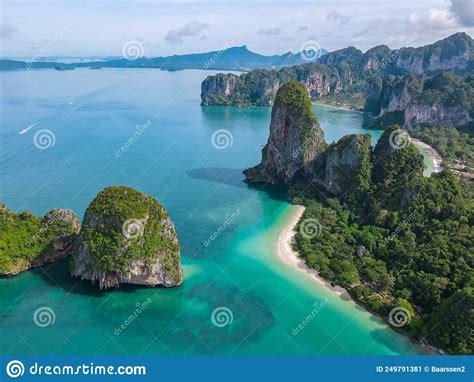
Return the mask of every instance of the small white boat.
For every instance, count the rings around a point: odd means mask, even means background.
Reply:
[[[25,128],[19,132],[19,135],[21,135],[29,131],[29,130],[39,124],[37,123],[33,123],[35,124],[32,124]]]

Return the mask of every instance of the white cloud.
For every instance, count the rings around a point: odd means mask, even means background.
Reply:
[[[165,42],[166,41],[171,44],[182,44],[184,40],[183,41],[183,37],[191,37],[199,35],[202,31],[211,26],[211,24],[207,23],[202,23],[196,20],[192,20],[179,29],[171,30],[168,33],[165,38]]]
[[[59,31],[71,31],[52,48],[51,55],[113,56],[121,54],[123,42],[135,40],[138,35],[146,42],[146,55],[150,57],[219,50],[234,34],[239,36],[234,45],[248,45],[251,50],[267,55],[298,50],[308,35],[317,34],[315,40],[323,47],[331,51],[353,45],[364,51],[376,45],[387,44],[393,48],[407,45],[418,46],[434,42],[451,34],[462,31],[474,36],[474,27],[467,26],[472,21],[472,0],[400,0],[393,2],[375,0],[331,2],[327,1],[285,0],[272,1],[270,7],[268,0],[221,2],[213,1],[186,2],[138,0],[134,1],[96,0],[93,7],[84,7],[84,0],[54,0],[51,8],[51,0],[1,0],[2,4],[2,21],[7,21],[16,28],[7,28],[1,35],[2,55],[13,57],[32,57],[32,46],[41,46]],[[432,29],[420,29],[415,38],[409,39],[416,30],[408,25],[408,18],[415,13],[425,25],[431,25]],[[265,30],[280,27],[280,34],[268,35],[258,33],[261,29]],[[450,29],[435,29],[434,25],[447,26],[453,20],[459,25]],[[429,8],[451,13],[452,17],[448,14],[428,13]],[[351,18],[349,22],[344,22],[348,14]],[[34,18],[30,13],[34,8]]]
[[[382,44],[388,45],[392,48],[397,48],[403,46],[417,46],[432,43],[453,33],[464,30],[469,33],[466,23],[473,18],[466,15],[473,12],[471,8],[472,0],[452,0],[446,4],[446,9],[437,8],[419,9],[408,13],[404,18],[394,18],[376,19],[370,22],[367,26],[352,34],[352,42],[359,46],[371,47]],[[463,13],[464,21],[460,20]]]
[[[273,36],[277,36],[281,34],[281,29],[278,27],[272,27],[274,28],[263,29],[259,29],[261,30],[257,33],[260,35]]]
[[[440,10],[435,8],[429,10],[425,13],[421,14],[415,12],[411,14],[408,18],[407,23],[408,27],[414,30],[438,30],[455,28],[459,24],[454,14],[447,10]]]
[[[470,27],[474,26],[474,4],[472,0],[451,0],[451,4],[450,8],[452,12],[457,18],[463,26]]]
[[[326,16],[327,20],[331,21],[329,22],[339,23],[339,24],[348,22],[351,20],[351,16],[349,15],[345,15],[337,11],[333,10],[329,12],[328,12]]]
[[[1,23],[0,24],[0,39],[11,39],[15,37],[18,33],[18,30],[9,23],[7,22],[3,22]]]

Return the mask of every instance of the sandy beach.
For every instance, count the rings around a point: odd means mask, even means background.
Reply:
[[[437,173],[441,171],[442,169],[442,163],[443,159],[442,158],[439,154],[434,148],[418,139],[414,138],[411,138],[411,142],[417,146],[422,148],[429,152],[432,156],[433,158],[433,162],[434,172]]]
[[[319,102],[321,101],[311,100],[312,104],[330,107],[332,108],[339,109],[347,111],[349,111],[357,113],[363,113],[363,111],[358,109],[354,109],[349,107],[345,107],[340,105],[334,105],[329,103]]]
[[[342,298],[346,300],[352,300],[350,294],[343,288],[339,286],[332,286],[331,283],[319,276],[317,272],[306,265],[304,259],[300,258],[296,252],[291,247],[291,243],[295,234],[294,229],[305,211],[305,207],[301,206],[296,206],[295,210],[287,225],[280,234],[278,245],[278,254],[279,258],[283,263],[292,267],[305,274],[314,281],[321,285],[322,285],[336,293]]]
[[[295,228],[302,216],[305,210],[305,206],[297,206],[287,225],[280,234],[278,245],[278,257],[284,264],[292,267],[305,275],[313,281],[337,294],[342,299],[358,304],[345,289],[339,286],[332,286],[330,282],[319,276],[315,270],[308,267],[305,263],[291,247],[291,243],[295,234],[294,228]],[[443,354],[443,352],[435,347],[428,344],[421,344],[407,336],[408,339],[421,348],[428,354]],[[381,323],[394,330],[394,328],[388,324],[386,318],[377,314],[371,313]],[[406,333],[399,331],[396,332],[406,336]],[[362,304],[361,306],[366,309]]]

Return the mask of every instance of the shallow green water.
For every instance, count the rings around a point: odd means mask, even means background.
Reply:
[[[114,291],[101,292],[86,282],[68,277],[66,260],[7,279],[0,279],[0,350],[2,354],[330,354],[393,354],[416,353],[420,350],[351,302],[345,301],[300,273],[281,264],[275,254],[277,237],[294,208],[286,200],[286,190],[252,188],[242,182],[241,170],[259,162],[261,146],[267,141],[270,109],[262,108],[201,107],[199,103],[200,83],[210,73],[198,71],[166,72],[157,70],[104,69],[61,72],[51,70],[2,73],[0,171],[0,198],[13,210],[29,209],[40,215],[55,207],[72,208],[81,219],[87,205],[101,188],[114,184],[129,185],[157,197],[170,212],[181,242],[185,277],[183,287],[173,289],[124,288]],[[362,114],[314,105],[329,142],[347,133],[361,132]],[[54,147],[40,151],[33,143],[33,136],[41,129],[52,130],[55,140]],[[218,150],[211,143],[212,133],[219,129],[231,131],[233,142],[229,148]],[[41,307],[48,307],[54,312],[55,324],[39,328],[33,321],[34,312]],[[117,157],[114,153],[133,136],[137,125],[145,125],[149,119],[152,124]],[[212,312],[219,307],[226,308],[220,318],[227,314],[227,326],[212,323]],[[311,317],[300,332],[294,330],[307,316]],[[23,134],[18,132],[35,123],[39,123]],[[204,244],[219,229],[216,239]]]

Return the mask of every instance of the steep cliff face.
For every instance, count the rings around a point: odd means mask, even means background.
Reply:
[[[272,106],[278,89],[288,81],[295,80],[303,84],[312,98],[319,98],[334,93],[338,93],[344,89],[344,73],[342,74],[336,69],[332,68],[328,68],[322,65],[314,63],[308,63],[297,67],[285,68],[278,71],[270,70],[257,70],[237,76],[233,74],[219,74],[212,76],[208,76],[203,82],[201,86],[201,97],[202,105],[225,105],[246,106],[250,105],[263,106]]]
[[[392,50],[386,46],[379,46],[371,49],[364,53],[354,47],[350,47],[326,54],[316,63],[308,63],[279,70],[255,70],[237,77],[233,74],[210,76],[203,82],[201,96],[203,105],[249,105],[272,106],[278,88],[290,80],[295,80],[304,84],[313,99],[319,99],[353,108],[361,108],[364,102],[364,93],[369,89],[365,87],[367,79],[381,74],[384,78],[393,75],[397,76],[411,74],[426,76],[449,70],[461,74],[468,72],[473,65],[474,47],[472,38],[464,33],[458,33],[433,44],[417,48],[404,48]]]
[[[300,181],[304,183],[315,183],[324,187],[328,192],[340,196],[349,196],[361,193],[368,189],[370,182],[371,165],[370,160],[370,135],[348,135],[327,147],[317,120],[311,110],[310,100],[304,86],[295,81],[290,81],[279,90],[273,108],[268,142],[262,152],[262,162],[257,166],[245,171],[246,180],[250,182],[261,182],[290,185]]]
[[[373,127],[381,126],[389,121],[410,126],[420,124],[437,124],[451,126],[460,126],[468,124],[472,118],[474,110],[474,87],[472,81],[469,77],[463,78],[449,72],[444,72],[428,78],[413,75],[384,78],[377,76],[368,81],[365,109],[378,118],[371,123]]]
[[[305,86],[308,91],[311,98],[316,99],[326,96],[333,93],[338,93],[342,91],[344,87],[341,79],[338,72],[334,71],[328,73],[328,72],[321,70],[316,69],[318,68],[313,68],[308,74],[304,76],[299,76],[301,77],[296,79]]]
[[[179,244],[174,227],[167,213],[160,203],[150,196],[127,187],[108,187],[100,192],[86,210],[80,234],[70,266],[72,275],[99,283],[100,288],[118,287],[121,283],[137,284],[151,286],[161,285],[167,287],[180,285],[183,277],[180,263]]]
[[[201,91],[202,105],[228,104],[226,102],[230,102],[231,97],[233,93],[237,81],[239,81],[239,77],[233,74],[225,74],[219,73],[214,76],[210,76],[202,83],[201,87]]]
[[[470,111],[461,105],[455,105],[451,106],[440,104],[420,104],[407,105],[407,106],[404,112],[404,116],[405,124],[409,126],[420,124],[438,124],[448,126],[463,126],[468,124],[471,120],[470,115]]]
[[[465,33],[457,33],[447,38],[439,41],[433,44],[418,48],[403,48],[397,51],[398,53],[393,65],[397,69],[401,69],[408,73],[419,74],[431,74],[442,71],[446,71],[461,72],[467,68],[472,58],[474,46],[472,38]]]
[[[361,193],[368,189],[370,185],[369,181],[370,179],[371,165],[370,161],[371,151],[370,145],[371,139],[370,135],[366,134],[351,134],[343,137],[336,143],[330,145],[324,154],[324,169],[321,174],[317,174],[316,179],[320,181],[327,191],[335,195],[342,197]]]
[[[52,209],[42,219],[28,212],[16,213],[9,210],[4,204],[0,202],[0,275],[12,276],[31,268],[38,267],[65,257],[71,254],[80,228],[80,224],[76,216],[70,209]]]
[[[313,169],[312,163],[323,150],[325,145],[322,131],[316,118],[311,110],[311,103],[305,87],[296,81],[290,81],[279,89],[272,111],[269,140],[262,151],[262,161],[260,165],[245,171],[247,182],[261,182],[285,184],[290,184],[299,176],[311,176]]]

